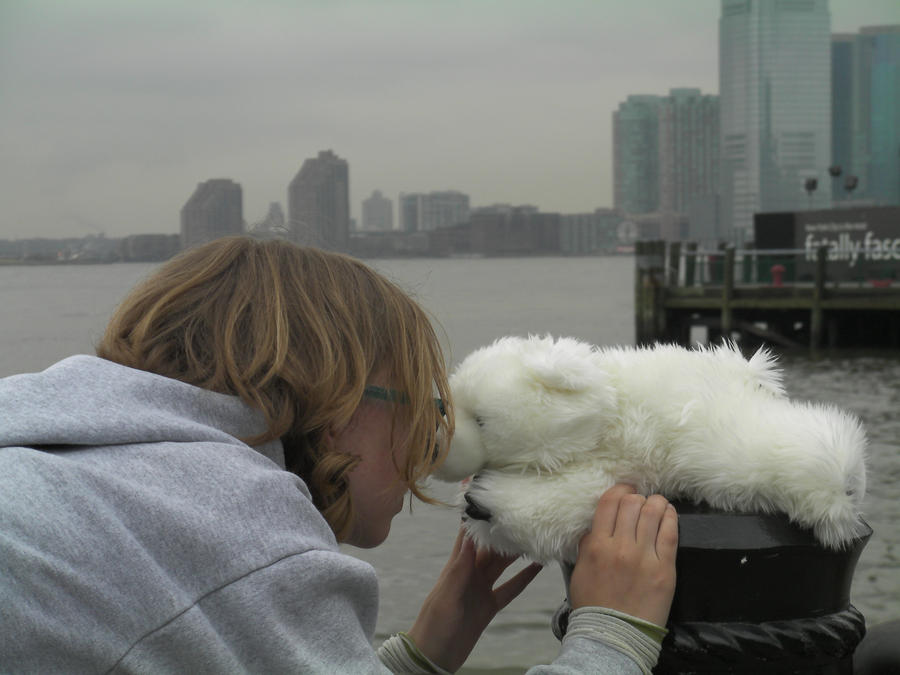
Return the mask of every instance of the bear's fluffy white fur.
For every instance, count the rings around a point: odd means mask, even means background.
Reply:
[[[506,337],[470,354],[453,373],[450,380],[457,428],[446,460],[436,477],[453,482],[474,475],[460,494],[460,508],[473,504],[491,517],[487,520],[468,518],[465,526],[478,545],[544,562],[574,562],[580,537],[588,530],[599,496],[615,482],[631,482],[644,494],[658,492],[670,499],[685,499],[721,509],[744,512],[783,512],[799,526],[811,528],[823,546],[838,549],[862,532],[861,505],[865,491],[865,434],[857,418],[832,406],[791,401],[786,396],[772,354],[762,349],[748,360],[732,345],[691,350],[666,344],[650,348],[599,348],[570,338]]]

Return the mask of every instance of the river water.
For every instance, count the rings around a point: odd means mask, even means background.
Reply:
[[[504,335],[544,334],[569,335],[601,345],[632,344],[634,337],[633,302],[633,258],[428,259],[369,261],[375,267],[400,283],[432,313],[451,363],[456,363],[472,350]],[[855,413],[863,420],[869,435],[869,481],[864,516],[874,532],[858,564],[852,591],[852,603],[863,612],[869,625],[900,617],[900,432],[900,354],[811,359],[793,356],[782,360],[788,393],[796,399],[833,402]],[[142,263],[90,266],[0,267],[0,376],[41,369],[73,353],[90,353],[117,301],[154,266]],[[457,532],[458,516],[448,509],[417,503],[396,517],[389,540],[377,549],[364,551],[347,547],[347,552],[371,562],[379,573],[382,594],[378,630],[379,637],[408,628],[442,567]],[[491,624],[461,673],[520,673],[530,664],[550,661],[559,649],[549,627],[551,616],[564,596],[560,571],[550,566]],[[432,494],[449,501],[454,488],[435,482]]]

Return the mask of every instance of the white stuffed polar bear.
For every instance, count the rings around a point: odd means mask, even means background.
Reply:
[[[861,505],[865,491],[865,434],[857,418],[832,406],[789,401],[771,353],[761,349],[747,361],[733,345],[691,350],[668,345],[645,348],[599,348],[570,338],[506,337],[470,354],[450,376],[457,428],[446,460],[436,477],[453,482],[471,476],[459,498],[466,515],[466,528],[478,545],[544,562],[574,562],[580,537],[588,530],[599,496],[617,481],[633,483],[643,495],[658,492],[670,499],[684,499],[735,512],[783,512],[796,524],[809,528],[824,546],[838,550],[862,532]]]

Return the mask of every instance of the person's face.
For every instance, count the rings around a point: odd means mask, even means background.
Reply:
[[[338,451],[357,456],[362,460],[350,473],[348,479],[354,514],[354,525],[346,543],[363,548],[371,548],[379,545],[387,538],[393,517],[402,510],[404,499],[408,489],[406,483],[402,481],[394,462],[394,453],[399,467],[406,461],[407,448],[394,448],[398,438],[403,438],[405,429],[391,429],[395,403],[375,399],[363,398],[349,423],[344,427],[335,431],[332,440],[334,446]]]

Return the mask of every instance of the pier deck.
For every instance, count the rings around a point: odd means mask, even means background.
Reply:
[[[897,273],[888,265],[878,277],[839,280],[831,271],[827,248],[821,247],[811,254],[805,250],[737,250],[733,247],[701,252],[695,245],[654,241],[636,244],[635,318],[637,343],[674,342],[687,346],[698,341],[712,343],[725,337],[750,347],[764,343],[780,349],[900,349],[900,281],[892,276]]]

